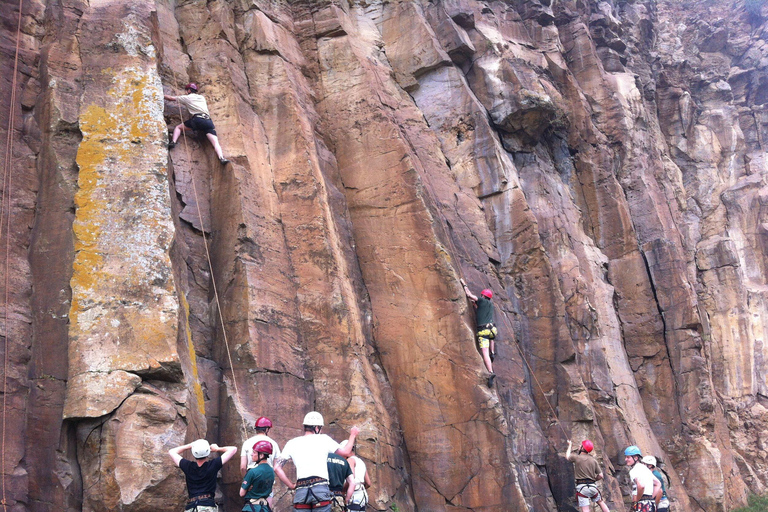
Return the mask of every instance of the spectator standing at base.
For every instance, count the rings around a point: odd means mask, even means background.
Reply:
[[[304,435],[290,440],[286,443],[280,456],[275,462],[275,473],[282,482],[291,489],[295,489],[293,504],[295,512],[304,512],[309,509],[315,512],[330,512],[333,495],[329,488],[327,464],[327,456],[332,452],[347,458],[351,453],[351,449],[359,432],[357,427],[351,428],[347,446],[343,448],[329,436],[320,433],[325,421],[319,412],[312,411],[305,416],[303,423]],[[296,468],[297,482],[293,483],[285,474],[283,467],[288,460],[292,460]]]
[[[642,461],[651,471],[654,476],[658,479],[661,485],[661,499],[657,501],[657,512],[669,512],[670,504],[666,491],[666,487],[665,480],[657,463],[657,458],[653,456],[644,456]]]
[[[650,470],[641,461],[642,454],[638,446],[632,445],[625,449],[625,463],[630,468],[630,472],[629,476],[633,486],[632,496],[632,512],[657,512],[655,496],[660,495],[661,485],[660,481],[655,478]]]
[[[352,470],[347,460],[343,457],[334,453],[329,453],[327,460],[327,466],[329,477],[329,487],[333,495],[331,507],[331,512],[347,512],[347,504],[351,501],[354,488],[354,482]],[[341,442],[342,446],[346,441]]]
[[[271,512],[271,505],[267,500],[271,496],[275,475],[273,469],[268,463],[269,456],[272,455],[272,444],[265,440],[260,440],[255,443],[250,451],[252,460],[256,465],[248,470],[240,489],[240,496],[245,498],[245,502],[242,512]]]
[[[220,447],[216,444],[210,445],[205,439],[199,439],[194,442],[171,449],[168,453],[176,465],[184,472],[189,498],[185,510],[195,510],[195,512],[217,512],[217,507],[214,500],[218,471],[237,453],[237,447],[233,446]],[[195,461],[186,460],[180,455],[189,448]],[[223,453],[222,457],[206,460],[212,451]]]
[[[365,511],[368,503],[368,498],[367,489],[372,485],[364,461],[354,454],[355,449],[353,445],[352,454],[347,458],[353,473],[353,483],[354,491],[350,500],[348,500],[348,511]],[[346,440],[341,443],[341,447],[346,447],[348,443]]]
[[[263,440],[269,442],[272,446],[272,451],[267,461],[271,469],[274,465],[274,459],[280,455],[280,449],[278,443],[267,435],[273,425],[270,419],[262,416],[256,420],[255,425],[256,435],[246,440],[243,444],[241,451],[240,465],[241,475],[244,477],[249,469],[257,466],[252,457],[253,448],[256,443]],[[268,500],[270,508],[273,506],[273,494],[270,494]]]
[[[566,459],[574,463],[574,473],[576,484],[576,492],[578,500],[578,504],[582,512],[590,512],[590,501],[598,504],[603,512],[610,512],[602,497],[596,482],[603,479],[603,474],[597,461],[594,457],[590,455],[594,448],[593,443],[587,439],[582,442],[581,446],[576,452],[572,452],[572,443],[569,439],[566,454]]]

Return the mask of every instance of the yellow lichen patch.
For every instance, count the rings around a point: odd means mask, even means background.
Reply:
[[[134,370],[180,364],[176,342],[179,324],[179,304],[176,296],[169,251],[174,235],[166,176],[167,152],[162,142],[165,137],[161,83],[154,64],[137,61],[137,65],[118,70],[101,69],[93,91],[84,98],[99,98],[99,105],[91,104],[81,110],[79,122],[83,136],[76,159],[79,166],[78,190],[75,196],[75,256],[72,280],[71,333],[77,356],[69,362],[72,373],[92,371]]]
[[[184,313],[185,328],[187,343],[191,365],[193,381],[193,386],[194,394],[197,400],[199,410],[202,415],[205,415],[204,395],[200,381],[196,355],[191,334],[191,329],[189,324],[190,310],[189,304],[184,293],[180,293],[180,297]]]

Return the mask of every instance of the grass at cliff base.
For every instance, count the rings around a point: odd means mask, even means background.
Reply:
[[[748,506],[736,510],[733,512],[768,512],[768,496],[751,496],[748,501]]]

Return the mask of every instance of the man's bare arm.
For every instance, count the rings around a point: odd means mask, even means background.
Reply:
[[[466,282],[462,279],[460,279],[460,281],[463,287],[465,293],[468,298],[474,302],[477,302],[478,298],[478,297],[473,294],[472,293],[467,286]]]
[[[342,448],[338,448],[335,452],[336,454],[346,458],[350,457],[353,449],[356,437],[359,433],[359,429],[355,426],[353,426],[350,431],[350,435],[346,446]]]
[[[166,95],[164,93],[164,99],[167,101],[177,101],[177,97],[176,96]]]
[[[171,449],[167,452],[174,462],[174,464],[178,466],[183,457],[182,458],[181,453],[185,450],[191,448],[191,444],[187,444]]]
[[[276,459],[274,463],[274,472],[283,483],[290,489],[295,489],[296,485],[288,478],[283,469],[283,467],[286,461],[285,459]]]

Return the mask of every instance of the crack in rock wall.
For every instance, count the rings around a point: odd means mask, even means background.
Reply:
[[[463,0],[137,0],[24,0],[13,133],[8,134],[10,93],[2,98],[0,137],[13,143],[3,205],[3,235],[8,236],[8,303],[1,314],[8,369],[3,381],[6,441],[2,468],[10,510],[145,510],[183,506],[184,480],[166,450],[197,437],[239,446],[260,414],[271,417],[279,444],[300,433],[301,418],[310,408],[323,412],[330,435],[343,439],[354,424],[362,428],[358,449],[372,474],[371,507],[377,510],[569,510],[575,506],[572,465],[562,457],[567,439],[591,438],[606,476],[602,489],[612,510],[626,506],[628,478],[621,453],[631,443],[662,458],[672,479],[670,497],[676,510],[717,512],[735,509],[768,485],[765,361],[766,285],[767,1],[517,0],[512,2]],[[201,85],[230,165],[222,167],[205,138],[188,137],[168,155],[166,129],[181,121],[176,104],[161,99],[191,81]],[[473,313],[457,281],[463,276],[474,289],[493,288],[499,331],[496,386],[489,390],[473,334]],[[0,1],[0,77],[4,91],[12,90],[18,3]],[[224,469],[218,498],[226,510],[239,510],[239,469],[234,461]],[[288,509],[292,496],[278,483],[275,507]]]

